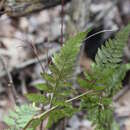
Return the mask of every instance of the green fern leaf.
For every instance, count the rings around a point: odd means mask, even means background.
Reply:
[[[44,95],[40,94],[36,94],[32,93],[33,94],[28,94],[26,95],[27,99],[35,103],[40,103],[44,104],[48,102],[48,100]]]
[[[57,123],[60,119],[62,119],[66,117],[70,118],[71,116],[77,112],[78,112],[78,109],[75,108],[71,105],[73,104],[62,103],[58,103],[60,104],[59,109],[56,110],[50,113],[49,118],[49,120],[47,126],[49,129],[53,124]]]
[[[10,111],[8,116],[5,116],[4,121],[7,125],[11,127],[12,130],[19,130],[23,128],[24,128],[24,127],[31,118],[38,113],[39,110],[37,110],[39,109],[31,105],[23,105],[19,107],[17,106],[14,111]],[[35,129],[29,128],[26,130],[33,130]]]
[[[38,84],[34,87],[41,91],[51,92],[52,88],[52,86],[49,86],[49,83],[48,86],[46,84],[42,83]]]

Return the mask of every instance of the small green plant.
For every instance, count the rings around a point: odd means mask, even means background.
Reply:
[[[79,83],[80,87],[84,88],[85,92],[80,94],[81,95],[76,95],[76,90],[72,86],[71,80],[73,76],[73,73],[75,69],[75,65],[76,57],[79,52],[82,41],[86,37],[86,32],[80,33],[66,42],[63,46],[60,52],[54,55],[53,60],[53,64],[49,65],[51,72],[50,74],[46,73],[41,73],[46,82],[43,84],[39,84],[35,87],[44,93],[42,94],[28,94],[27,97],[28,99],[36,104],[41,104],[49,108],[40,109],[38,113],[38,111],[33,111],[33,113],[29,113],[29,117],[27,119],[24,113],[27,112],[26,114],[31,111],[29,107],[29,111],[21,110],[22,106],[18,108],[14,111],[20,110],[17,112],[22,114],[17,114],[13,112],[14,114],[5,119],[6,123],[13,128],[25,130],[33,130],[44,120],[48,117],[48,121],[47,128],[51,127],[53,123],[57,122],[60,119],[64,117],[68,117],[72,116],[75,112],[80,111],[84,109],[87,110],[87,117],[92,120],[94,125],[96,126],[96,130],[111,130],[115,129],[115,122],[113,116],[112,97],[118,92],[122,85],[121,82],[124,77],[126,72],[129,68],[129,65],[121,63],[123,54],[123,49],[127,42],[130,29],[130,25],[129,25],[119,32],[114,40],[107,40],[106,46],[102,46],[98,51],[96,56],[95,63],[93,63],[91,68],[91,72],[84,72],[85,79],[77,78],[77,82]],[[72,102],[77,99],[80,100],[80,108],[75,108],[72,104]],[[18,121],[20,118],[20,122],[16,122],[16,118]]]
[[[38,114],[39,110],[39,108],[38,108],[33,105],[29,105],[25,104],[26,105],[23,105],[19,107],[16,106],[14,111],[9,111],[9,115],[4,118],[5,122],[6,123],[10,126],[12,126],[10,130],[20,130],[21,128],[25,128],[24,127],[28,122],[34,115]],[[35,128],[34,124],[33,127],[32,125],[33,129]],[[32,130],[30,129],[29,129],[27,130]]]

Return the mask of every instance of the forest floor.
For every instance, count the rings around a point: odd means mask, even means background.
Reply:
[[[60,42],[61,32],[61,5],[55,7],[32,14],[28,16],[17,18],[11,18],[6,15],[0,16],[0,130],[3,130],[8,127],[3,123],[3,117],[8,114],[9,109],[13,108],[15,104],[15,100],[14,97],[15,93],[10,87],[10,81],[9,77],[11,76],[17,94],[19,98],[18,100],[21,104],[26,102],[24,95],[30,92],[36,92],[33,86],[34,86],[38,83],[44,82],[40,75],[40,73],[42,70],[36,56],[37,54],[44,68],[48,71],[48,64],[50,60],[52,55],[60,50],[61,46]],[[86,25],[86,28],[91,27],[98,25],[103,24],[103,29],[115,29],[120,28],[124,26],[130,22],[130,0],[124,0],[123,3],[121,2],[114,4],[114,2],[110,0],[103,0],[99,2],[98,0],[94,0],[90,3],[90,7],[85,7],[86,10],[83,11],[89,10],[89,14],[86,15],[88,19],[84,22],[84,15],[80,17],[81,9],[78,10],[78,7],[76,10],[72,8],[72,4],[71,2],[65,5],[64,10],[64,35],[71,35],[78,30],[83,31],[83,25]],[[128,72],[124,81],[125,82],[121,91],[114,97],[115,115],[116,120],[120,123],[121,130],[130,130],[130,72]],[[83,117],[83,113],[82,112],[75,115],[68,121],[69,127],[66,127],[65,130],[92,130],[91,126],[91,122],[87,120]],[[129,43],[124,52],[124,62],[130,62],[130,39]],[[74,22],[70,20],[76,20],[73,28],[68,30],[69,26]],[[106,33],[103,37],[108,37]],[[75,31],[75,25],[78,28]],[[64,40],[65,42],[66,38],[65,36]],[[75,11],[73,13],[72,9]],[[71,10],[72,12],[67,11]],[[83,22],[79,21],[82,20]]]

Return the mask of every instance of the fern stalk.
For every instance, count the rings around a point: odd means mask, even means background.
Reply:
[[[53,111],[59,107],[61,106],[59,105],[55,105],[57,106],[54,106],[44,112],[39,115],[33,117],[26,125],[23,129],[24,130],[26,130],[34,120],[41,119],[43,120],[44,117],[45,119],[46,115],[47,117],[49,113]],[[83,97],[87,95],[88,94],[96,94],[97,91],[91,90],[89,90],[75,97],[65,101],[65,103],[70,103]]]

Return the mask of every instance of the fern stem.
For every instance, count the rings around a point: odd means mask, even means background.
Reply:
[[[107,32],[114,32],[118,30],[103,30],[98,32],[97,32],[89,36],[85,39],[83,40],[85,41],[99,34]]]
[[[61,105],[57,105],[49,109],[37,116],[34,116],[26,125],[23,129],[24,130],[26,130],[29,126],[31,123],[33,121],[37,119],[41,119],[46,116],[51,112],[53,111]],[[87,91],[75,97],[65,101],[65,103],[69,103],[76,100],[81,98],[87,95],[87,94],[91,94],[96,92],[98,91],[90,90],[88,91]]]
[[[63,45],[63,34],[64,36],[63,32],[64,20],[64,0],[61,0],[61,45]],[[54,92],[50,100],[50,109],[52,104],[53,99],[56,89],[56,88],[58,84],[57,81],[54,89]],[[59,76],[58,82],[60,78],[61,73]],[[64,68],[64,67],[63,66],[63,68]],[[62,70],[61,71],[62,73]]]
[[[55,83],[53,94],[50,100],[50,109],[52,107],[52,103],[56,92],[56,90],[59,84],[60,78],[61,80],[62,72],[64,71],[65,61],[67,60],[64,60],[64,63],[60,72],[59,73],[58,78],[56,80],[56,85]]]

